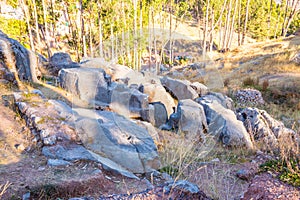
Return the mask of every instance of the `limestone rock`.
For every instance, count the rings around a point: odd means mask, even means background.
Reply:
[[[206,95],[208,93],[208,89],[204,84],[197,82],[193,82],[190,86],[198,93],[200,97]]]
[[[2,32],[0,30],[0,61],[2,61],[6,69],[15,77],[17,76],[21,81],[25,81],[38,82],[38,81],[37,77],[40,76],[40,72],[38,68],[39,64],[38,56],[33,52],[27,49],[23,46],[17,41],[13,39],[10,38]]]
[[[203,136],[203,134],[207,132],[208,126],[206,120],[206,118],[203,107],[199,104],[192,100],[188,99],[186,100],[181,100],[178,105],[177,112],[180,113],[179,124],[179,130],[186,134],[188,137],[193,138]]]
[[[243,109],[238,109],[238,119],[242,121],[244,124],[247,130],[252,136],[255,141],[262,141],[264,145],[264,147],[268,148],[272,148],[277,147],[278,143],[278,139],[282,137],[292,137],[296,136],[295,132],[293,130],[286,128],[282,122],[276,120],[269,115],[266,111],[248,107]]]
[[[81,66],[77,63],[72,61],[72,60],[69,54],[61,52],[57,52],[59,53],[54,53],[49,59],[49,63],[45,65],[45,70],[47,71],[47,75],[58,76],[59,71],[62,69],[73,68],[77,68]]]
[[[76,109],[76,112],[83,118],[80,118],[76,121],[75,126],[78,134],[85,147],[97,154],[101,155],[117,163],[128,170],[135,173],[144,173],[152,171],[159,168],[160,165],[156,147],[152,139],[147,130],[139,126],[138,125],[122,116],[112,112],[104,111],[95,111],[83,109]]]
[[[149,121],[149,106],[148,97],[147,95],[142,93],[138,90],[133,88],[128,88],[126,85],[118,83],[112,83],[110,89],[109,87],[110,101],[109,108],[113,111],[126,117],[131,118],[140,118],[146,121]]]
[[[237,120],[235,113],[231,110],[224,107],[216,100],[207,100],[207,98],[201,98],[197,100],[203,107],[205,112],[208,126],[209,134],[213,135],[221,140],[223,144],[231,146],[235,146],[237,147],[241,146],[245,146],[251,149],[254,148],[250,137],[247,131],[241,122],[241,121]]]
[[[198,97],[198,93],[190,86],[191,84],[189,81],[185,80],[181,80],[173,79],[168,77],[164,77],[160,79],[162,84],[170,94],[179,100],[188,99],[194,99]]]
[[[74,68],[70,69],[64,69],[60,70],[59,75],[60,83],[62,88],[73,94],[77,96],[81,99],[90,103],[94,103],[102,105],[104,104],[108,104],[110,100],[109,93],[110,77],[106,74],[104,70],[96,68]]]

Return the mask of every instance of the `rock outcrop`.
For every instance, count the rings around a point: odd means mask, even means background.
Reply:
[[[76,68],[80,67],[81,66],[77,63],[72,61],[72,60],[69,54],[61,52],[57,52],[59,53],[55,53],[49,58],[49,62],[44,66],[47,75],[58,76],[58,74],[61,69]]]
[[[156,147],[152,138],[148,131],[149,130],[154,137],[157,137],[157,133],[149,123],[146,128],[140,126],[136,123],[122,116],[112,112],[91,110],[81,108],[73,109],[66,104],[60,101],[43,99],[40,94],[26,93],[15,93],[13,98],[16,105],[16,109],[25,120],[32,133],[35,137],[33,141],[37,143],[42,149],[43,154],[50,159],[49,163],[54,165],[67,164],[71,163],[77,160],[86,160],[101,163],[104,169],[124,175],[131,178],[138,178],[132,173],[144,173],[154,171],[160,167],[157,151]]]
[[[250,104],[255,105],[264,104],[264,100],[262,96],[261,92],[255,89],[243,89],[235,92],[235,97],[237,102],[241,105],[245,105]]]
[[[33,52],[27,49],[23,46],[17,41],[13,39],[10,38],[1,31],[0,32],[0,61],[8,71],[6,76],[12,77],[10,76],[13,75],[14,79],[19,79],[22,81],[38,82],[38,78],[36,77],[40,76],[40,72],[38,68],[39,64],[39,57]]]
[[[278,145],[278,139],[286,137],[296,137],[296,135],[294,131],[285,127],[283,123],[272,118],[266,111],[248,107],[249,108],[238,109],[238,119],[243,122],[248,132],[253,138],[255,141],[259,141],[263,143],[264,144],[264,148],[268,149],[276,148]]]
[[[62,88],[75,95],[79,97],[80,99],[92,104],[107,105],[110,101],[109,91],[110,77],[105,72],[105,71],[99,68],[73,68],[71,69],[64,69],[60,70],[59,75],[60,83]]]
[[[96,153],[105,157],[119,164],[130,171],[136,173],[143,173],[150,172],[159,168],[160,166],[156,147],[152,139],[147,130],[139,126],[135,123],[115,113],[106,111],[95,111],[84,109],[75,109],[79,115],[84,117],[78,119],[75,123],[75,127],[80,139],[85,147]]]
[[[194,99],[200,96],[198,94],[191,86],[191,84],[189,81],[185,80],[181,80],[173,79],[168,77],[164,77],[160,79],[162,84],[170,94],[179,100],[190,99]]]
[[[205,113],[208,126],[208,130],[209,134],[213,135],[221,140],[223,144],[230,146],[245,146],[251,149],[253,148],[253,144],[249,135],[243,124],[237,118],[235,114],[232,110],[226,108],[216,100],[214,98],[210,98],[206,96],[203,98],[196,99],[204,108]]]

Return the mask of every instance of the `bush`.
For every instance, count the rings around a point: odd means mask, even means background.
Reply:
[[[28,41],[26,25],[25,21],[14,19],[9,19],[2,17],[0,17],[0,26],[2,31],[10,37],[18,41],[24,46],[27,48],[29,48],[29,41]]]

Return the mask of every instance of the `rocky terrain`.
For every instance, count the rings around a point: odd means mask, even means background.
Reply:
[[[237,89],[232,98],[197,80],[191,74],[206,70],[210,72],[209,66],[203,67],[197,64],[181,68],[175,68],[161,75],[156,75],[150,72],[137,72],[125,66],[108,62],[101,58],[87,58],[79,63],[73,62],[67,53],[57,53],[47,60],[26,49],[17,42],[0,32],[0,89],[2,97],[0,108],[0,198],[5,199],[176,199],[300,199],[299,188],[282,182],[269,171],[261,171],[259,166],[269,160],[277,159],[285,143],[291,145],[287,152],[298,157],[300,153],[292,147],[298,146],[299,132],[273,117],[259,106],[266,103],[260,91],[256,89]],[[298,55],[294,55],[293,62],[298,62]],[[191,80],[181,79],[190,75]],[[271,84],[272,75],[267,78]],[[216,77],[216,82],[222,80]]]

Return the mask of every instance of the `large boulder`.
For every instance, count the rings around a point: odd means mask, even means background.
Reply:
[[[112,83],[109,89],[110,98],[109,107],[111,110],[117,113],[130,118],[140,118],[146,121],[149,121],[149,107],[148,96],[137,89],[133,88],[130,88],[123,84],[117,83]]]
[[[263,143],[265,148],[272,148],[277,147],[278,143],[278,139],[284,137],[292,137],[296,136],[295,132],[292,130],[285,127],[283,123],[271,117],[266,111],[248,107],[249,108],[238,109],[238,119],[243,122],[247,130],[252,136],[255,141],[259,141]]]
[[[75,110],[81,117],[75,123],[76,130],[84,146],[95,153],[105,157],[117,163],[128,170],[135,173],[143,173],[150,172],[160,167],[160,163],[158,157],[157,150],[153,140],[147,131],[147,130],[139,126],[135,123],[116,113],[105,111],[97,111],[82,109],[77,109]]]
[[[84,68],[100,68],[104,70],[108,74],[112,77],[112,81],[116,81],[120,79],[123,79],[127,77],[127,74],[133,73],[135,71],[129,68],[129,67],[117,64],[116,64],[113,62],[108,62],[104,60],[106,59],[100,58],[86,58],[84,61],[80,62],[80,66]]]
[[[150,104],[153,108],[153,112],[150,114],[150,121],[155,127],[159,127],[167,122],[168,118],[168,114],[165,105],[160,102],[154,102]],[[153,117],[151,117],[151,115],[152,113]]]
[[[125,66],[112,63],[106,61],[102,58],[89,58],[79,64],[83,68],[100,68],[104,70],[107,74],[111,76],[111,80],[120,83],[127,85],[127,86],[134,85],[143,86],[143,93],[148,94],[148,100],[150,103],[155,102],[160,102],[164,104],[166,108],[169,116],[172,113],[173,109],[176,105],[172,97],[161,84],[160,80],[157,76],[150,73],[145,72],[141,73],[133,70]]]
[[[232,110],[226,108],[216,100],[204,98],[200,98],[196,100],[203,106],[205,113],[207,121],[209,134],[213,135],[221,140],[225,145],[238,147],[242,146],[246,146],[247,148],[252,149],[253,148],[253,144],[249,135],[243,124],[237,118],[235,114]]]
[[[161,126],[160,128],[164,130],[170,130],[174,129],[180,132],[184,133],[185,136],[189,138],[194,138],[198,137],[203,139],[205,137],[203,133],[207,133],[208,129],[208,124],[207,126],[206,118],[203,107],[201,105],[194,101],[190,99],[185,99],[187,100],[183,100],[179,101],[177,108],[177,112],[172,114],[171,114],[170,118],[167,123]]]
[[[172,114],[174,106],[175,108],[176,106],[176,105],[173,98],[172,97],[159,82],[149,82],[143,84],[144,88],[144,93],[148,95],[149,95],[149,102],[160,102],[165,106],[167,113],[168,116]]]
[[[81,99],[85,101],[90,103],[94,103],[102,105],[108,104],[110,101],[109,90],[110,80],[110,76],[107,75],[104,70],[97,68],[73,68],[71,69],[64,69],[60,70],[59,75],[60,83],[62,88],[73,94],[77,96]]]
[[[179,100],[188,99],[194,99],[200,96],[198,94],[191,86],[191,84],[189,81],[185,80],[181,80],[173,79],[168,77],[164,77],[159,80],[161,80],[161,84],[165,87],[168,92],[177,99]]]
[[[186,100],[181,100],[178,104],[177,112],[180,113],[179,124],[179,130],[189,137],[192,137],[199,136],[203,137],[204,135],[208,130],[208,126],[206,120],[206,118],[203,107],[193,100],[188,99]]]
[[[208,94],[200,98],[207,101],[216,101],[221,104],[224,108],[229,109],[233,111],[235,111],[235,108],[233,100],[227,96],[222,94],[223,93],[209,92]]]
[[[13,39],[10,38],[2,32],[0,30],[0,60],[8,70],[13,75],[15,79],[19,79],[22,81],[38,82],[38,78],[36,77],[40,76],[40,72],[38,68],[39,64],[38,56],[33,52],[27,49],[23,46],[17,41]]]
[[[45,70],[47,71],[46,73],[47,75],[58,76],[59,71],[62,69],[73,68],[77,68],[81,66],[77,63],[72,61],[72,60],[69,54],[61,52],[57,52],[59,53],[54,53],[49,59],[48,65],[47,63],[45,66]]]

